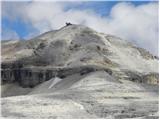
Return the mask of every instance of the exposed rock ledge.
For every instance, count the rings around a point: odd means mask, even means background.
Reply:
[[[2,65],[2,72],[1,70],[2,76],[2,84],[5,83],[17,82],[23,87],[33,87],[39,84],[52,78],[53,77],[55,77],[55,75],[61,78],[63,78],[67,76],[72,75],[77,73],[83,75],[92,72],[96,71],[103,70],[110,74],[112,74],[112,71],[109,69],[96,66],[88,66],[90,65],[84,66],[70,67],[64,68],[66,67],[61,68],[51,67],[34,67],[36,66],[28,67],[23,67],[19,64],[20,65],[16,64],[18,65],[12,65],[12,67],[8,68],[9,65]]]

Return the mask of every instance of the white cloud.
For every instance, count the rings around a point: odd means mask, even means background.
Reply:
[[[112,20],[109,24],[112,30],[111,32],[126,39],[133,41],[138,45],[141,47],[145,48],[155,54],[158,55],[158,4],[152,3],[136,7],[130,4],[125,3],[121,3],[114,6],[111,13],[112,19]],[[112,27],[115,25],[116,25],[116,27]]]
[[[31,22],[34,28],[35,28],[41,33],[53,29],[57,29],[63,26],[66,21],[69,21],[76,24],[83,24],[88,26],[98,31],[115,35],[136,43],[137,45],[146,49],[153,53],[153,54],[158,55],[158,3],[150,3],[142,5],[136,6],[130,3],[123,2],[119,3],[114,6],[113,7],[110,13],[109,17],[102,17],[96,14],[96,13],[89,9],[80,10],[76,9],[70,9],[67,11],[64,10],[65,8],[68,4],[67,4],[63,2],[29,2],[31,3],[27,3],[20,5],[16,10],[19,12],[16,12],[18,16],[22,17],[26,22]],[[72,2],[72,5],[80,4],[82,3],[77,3]]]

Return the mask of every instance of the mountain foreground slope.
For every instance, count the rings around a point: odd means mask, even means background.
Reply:
[[[2,105],[2,116],[9,118],[158,118],[158,91],[159,89],[158,58],[145,50],[134,45],[118,37],[97,32],[85,26],[79,25],[67,25],[58,30],[50,31],[30,40],[22,41],[14,40],[6,41],[2,41],[1,51],[2,55],[2,69],[1,73],[2,81],[1,85]]]

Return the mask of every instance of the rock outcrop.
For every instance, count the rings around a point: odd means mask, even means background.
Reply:
[[[40,67],[28,67],[28,68],[16,66],[13,68],[6,68],[2,70],[1,75],[2,80],[2,84],[8,83],[17,82],[23,87],[33,87],[45,81],[49,80],[54,77],[56,76],[62,78],[66,78],[64,77],[79,73],[81,75],[87,74],[91,72],[100,71],[105,71],[110,74],[112,74],[112,71],[109,69],[101,67],[95,66],[80,66],[74,67],[68,68],[70,67],[62,68],[58,68]]]

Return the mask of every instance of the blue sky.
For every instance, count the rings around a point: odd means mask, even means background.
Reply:
[[[110,1],[80,2],[82,1],[76,2],[34,2],[2,2],[2,40],[9,39],[19,39],[23,40],[25,39],[29,39],[43,33],[54,29],[58,29],[64,25],[68,21],[77,24],[83,24],[94,29],[99,32],[102,32],[108,34],[112,34],[122,38],[130,41],[139,46],[144,48],[157,55],[158,53],[158,34],[159,30],[158,25],[158,2],[154,1],[134,1],[124,2]]]
[[[110,11],[115,4],[120,3],[120,1],[103,1],[97,2],[99,1],[96,1],[92,2],[84,2],[83,4],[75,6],[69,6],[69,8],[82,9],[91,9],[93,10],[98,14],[102,16],[106,16],[109,15]],[[127,1],[137,6],[140,5],[149,3],[151,1]]]

